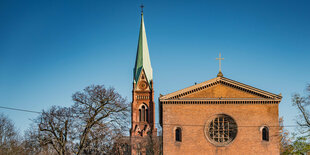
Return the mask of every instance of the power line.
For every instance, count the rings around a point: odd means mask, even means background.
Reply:
[[[0,108],[5,109],[13,110],[18,111],[32,113],[41,114],[41,112],[40,112],[29,110],[16,108],[12,108],[8,107],[0,106]]]

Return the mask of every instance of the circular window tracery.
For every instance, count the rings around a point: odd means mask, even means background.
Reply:
[[[223,114],[213,116],[206,124],[205,127],[205,134],[208,140],[212,143],[218,146],[223,146],[228,144],[234,140],[237,134],[237,125],[233,118],[227,115]]]

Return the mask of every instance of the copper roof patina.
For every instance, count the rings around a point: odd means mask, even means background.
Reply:
[[[151,87],[151,85],[150,83],[153,78],[152,73],[152,69],[149,54],[148,46],[147,41],[145,28],[144,24],[143,13],[141,15],[141,22],[139,36],[137,51],[136,60],[134,70],[134,83],[137,83],[138,80],[143,69],[144,70],[146,77],[147,80]]]

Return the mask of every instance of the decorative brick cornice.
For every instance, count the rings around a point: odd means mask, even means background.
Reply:
[[[178,99],[192,93],[198,92],[205,89],[219,84],[223,84],[230,87],[252,94],[265,99],[280,100],[282,99],[282,96],[271,93],[254,87],[232,80],[224,77],[216,77],[216,78],[209,80],[193,86],[188,87],[178,91],[165,95],[160,97],[159,100],[176,99]]]
[[[280,102],[280,100],[166,100],[164,101],[160,101],[160,104],[279,104]]]

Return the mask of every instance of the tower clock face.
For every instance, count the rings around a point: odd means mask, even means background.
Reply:
[[[147,88],[147,83],[144,81],[142,81],[141,83],[140,81],[139,88],[143,90]]]

